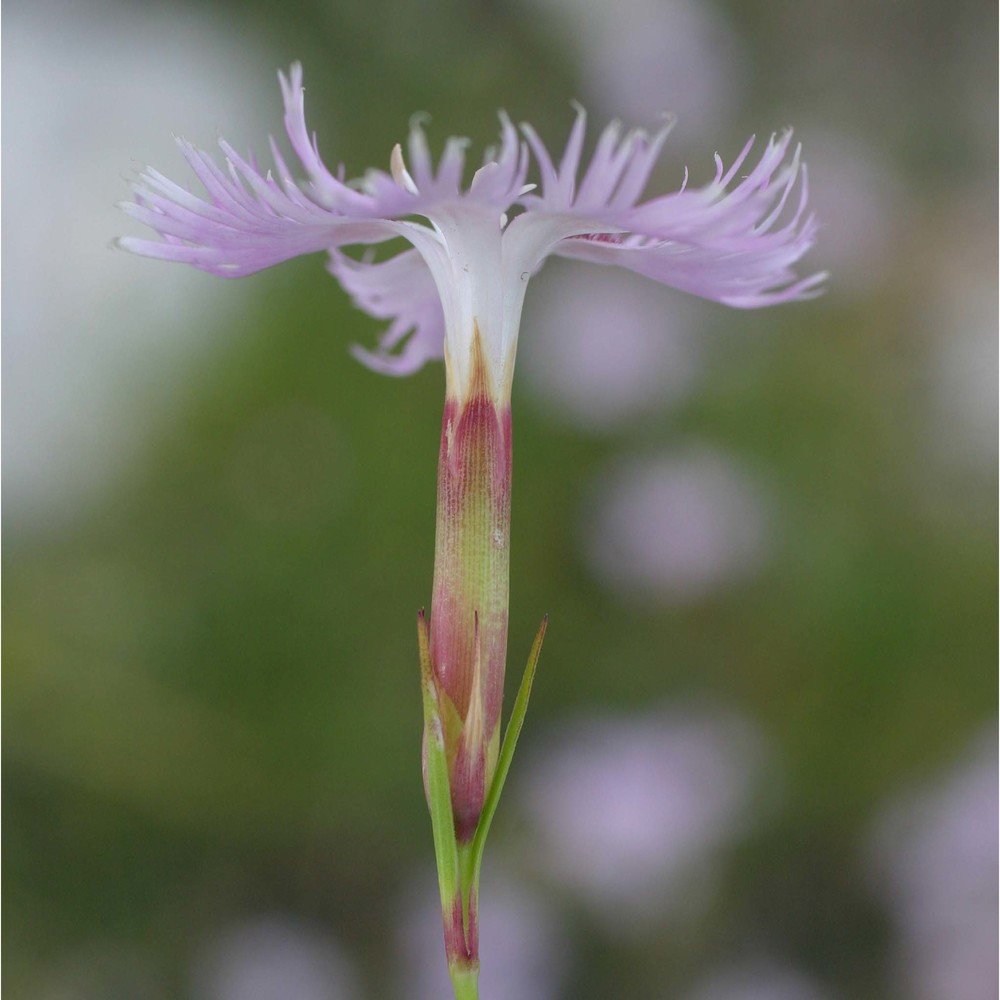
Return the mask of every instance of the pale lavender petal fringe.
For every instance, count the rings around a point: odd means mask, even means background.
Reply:
[[[288,140],[307,178],[299,185],[274,141],[270,143],[275,169],[265,172],[222,140],[225,167],[183,139],[177,143],[206,193],[197,196],[148,167],[132,185],[135,201],[121,205],[127,214],[154,230],[160,239],[121,238],[119,246],[145,256],[186,263],[227,278],[250,274],[301,254],[329,251],[330,268],[361,310],[390,323],[374,353],[357,346],[352,352],[372,369],[404,375],[443,355],[444,325],[441,306],[427,266],[415,249],[381,262],[351,260],[337,248],[350,244],[376,244],[400,234],[398,219],[417,215],[433,219],[435,207],[469,203],[494,209],[501,229],[508,214],[578,220],[577,235],[556,242],[551,252],[596,263],[617,265],[690,293],[735,307],[750,308],[810,298],[821,293],[825,274],[800,277],[793,269],[815,241],[818,223],[808,209],[808,177],[789,132],[771,138],[755,165],[739,177],[754,145],[752,138],[727,170],[717,155],[714,181],[694,190],[685,183],[675,192],[640,202],[672,124],[669,120],[652,134],[611,123],[600,134],[592,157],[580,174],[587,115],[579,107],[558,165],[530,124],[517,129],[502,113],[499,150],[491,150],[465,189],[466,140],[449,139],[436,168],[419,118],[410,123],[407,166],[395,158],[392,172],[372,169],[351,183],[327,169],[306,126],[301,65],[280,78]],[[538,188],[525,184],[532,155],[541,179]]]

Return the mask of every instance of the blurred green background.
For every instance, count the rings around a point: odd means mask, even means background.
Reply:
[[[579,97],[599,127],[611,116],[650,125],[661,108],[681,115],[653,188],[708,180],[716,148],[729,161],[750,134],[797,126],[824,230],[806,265],[833,271],[821,301],[744,314],[624,282],[587,329],[588,265],[551,265],[529,291],[514,398],[515,441],[510,672],[518,673],[543,611],[551,623],[522,746],[485,863],[484,998],[891,998],[985,1000],[996,995],[995,715],[996,11],[987,3],[721,2],[459,0],[129,4],[11,0],[5,7],[4,564],[5,959],[8,996],[49,1000],[443,998],[437,916],[423,903],[433,850],[421,786],[414,614],[430,597],[442,367],[400,381],[370,373],[347,356],[350,343],[372,344],[379,325],[355,310],[315,256],[234,283],[106,250],[131,224],[111,207],[145,161],[186,180],[171,130],[210,148],[217,133],[262,152],[282,121],[275,70],[304,62],[308,118],[329,164],[385,166],[413,111],[431,112],[430,141],[467,134],[477,159],[503,107],[559,148]]]

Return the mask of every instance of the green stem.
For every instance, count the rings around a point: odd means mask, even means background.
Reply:
[[[498,757],[497,768],[472,841],[457,843],[449,782],[447,752],[444,740],[444,726],[439,709],[440,693],[432,667],[426,618],[422,611],[418,616],[418,644],[420,656],[424,715],[425,774],[435,847],[441,904],[446,926],[446,948],[449,954],[449,971],[456,1000],[478,1000],[478,904],[479,882],[484,846],[522,727],[547,623],[547,615],[543,620],[535,638]],[[460,907],[461,924],[458,928],[453,923],[456,905]]]
[[[456,1000],[479,1000],[478,981],[479,972],[478,967],[473,968],[463,967],[451,967],[450,973]]]

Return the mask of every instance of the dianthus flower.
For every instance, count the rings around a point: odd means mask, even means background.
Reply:
[[[352,182],[326,168],[305,123],[301,66],[295,64],[281,79],[287,136],[307,178],[300,185],[272,139],[273,170],[265,172],[222,140],[225,168],[181,138],[179,147],[208,194],[198,197],[151,168],[141,173],[125,212],[159,233],[160,240],[122,238],[120,246],[149,257],[186,263],[224,278],[247,275],[303,254],[326,252],[329,269],[361,309],[389,324],[375,350],[354,346],[354,356],[377,371],[404,376],[433,358],[445,361],[446,397],[439,461],[435,567],[430,624],[419,618],[425,706],[424,773],[434,826],[449,963],[458,994],[474,996],[478,956],[476,895],[482,844],[510,758],[499,736],[507,642],[511,465],[510,396],[522,305],[529,280],[550,254],[623,267],[653,280],[732,307],[754,308],[818,295],[824,275],[799,277],[793,268],[814,242],[817,224],[807,209],[807,177],[790,132],[770,138],[753,167],[745,168],[755,141],[751,139],[727,169],[717,155],[715,177],[706,185],[641,200],[670,128],[623,131],[616,121],[602,130],[588,164],[582,166],[586,116],[580,107],[558,163],[529,124],[516,127],[502,112],[499,143],[464,185],[466,141],[450,138],[435,169],[420,118],[412,120],[405,157],[399,144],[391,151],[389,172],[373,169]],[[400,237],[412,246],[386,259],[349,257],[343,247],[378,244]],[[541,639],[540,630],[526,676],[530,682]],[[527,183],[532,158],[540,179]]]

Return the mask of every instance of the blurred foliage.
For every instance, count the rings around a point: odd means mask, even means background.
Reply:
[[[235,346],[195,378],[157,440],[99,511],[46,537],[8,538],[4,584],[7,977],[10,996],[40,997],[49,972],[95,941],[126,941],[150,956],[169,996],[186,996],[186,960],[201,934],[240,912],[287,908],[331,926],[362,961],[371,996],[387,995],[391,972],[383,950],[396,890],[430,857],[430,833],[421,789],[414,614],[430,597],[436,461],[443,376],[437,365],[404,382],[372,375],[347,357],[346,344],[372,341],[373,329],[311,258],[247,280]],[[765,729],[780,758],[781,808],[729,861],[721,895],[698,926],[627,953],[595,938],[565,993],[576,998],[667,995],[751,930],[845,996],[885,996],[885,923],[861,881],[861,836],[876,804],[912,778],[949,760],[995,710],[993,473],[931,468],[923,420],[927,358],[904,260],[887,262],[887,283],[872,300],[802,304],[753,316],[718,311],[703,388],[680,410],[648,417],[617,435],[588,436],[547,418],[544,405],[517,388],[510,664],[519,670],[541,613],[552,616],[524,742],[553,720],[592,706],[632,709],[676,698],[712,699],[742,709]],[[349,173],[384,160],[412,110],[433,110],[435,135],[468,134],[479,148],[493,137],[497,105],[532,120],[543,135],[563,135],[575,86],[571,61],[534,29],[526,8],[499,3],[341,1],[330,5],[214,4],[273,53],[262,74],[299,57],[307,67],[310,119],[322,139],[329,123]],[[579,554],[580,504],[600,463],[618,452],[653,449],[691,438],[710,441],[741,457],[765,479],[777,500],[778,550],[762,576],[687,608],[631,608],[588,576]],[[902,8],[810,5],[848,51],[872,55],[858,14],[877,24],[878,46],[891,39],[914,94],[885,139],[926,202],[969,167],[961,144],[956,154],[933,53],[941,34],[976,21],[978,8],[926,3]],[[745,107],[778,107],[767,119],[836,106],[819,82],[791,98],[767,58],[777,45],[808,45],[819,31],[800,5],[776,2],[732,10],[759,67]],[[859,132],[888,126],[877,106],[855,105]],[[277,106],[261,109],[261,134],[278,124]],[[500,808],[498,840],[517,823]]]

